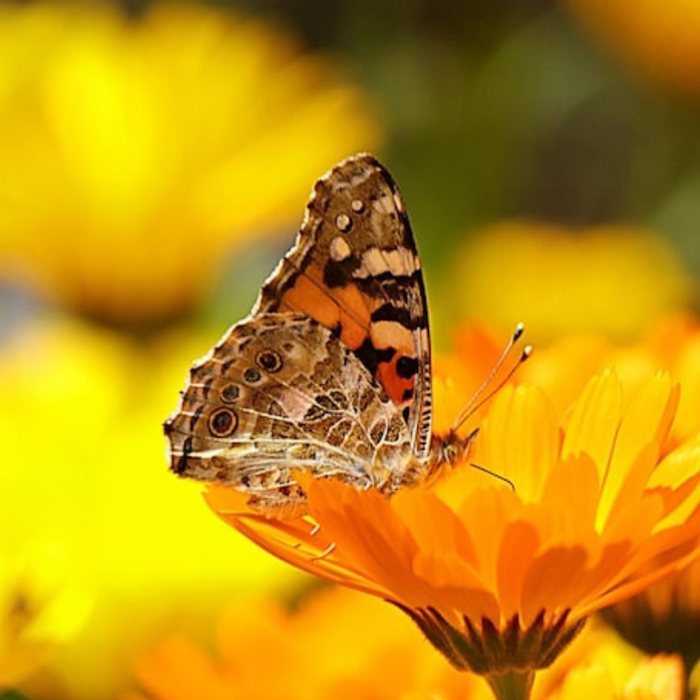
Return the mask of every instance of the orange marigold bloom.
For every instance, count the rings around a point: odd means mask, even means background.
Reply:
[[[294,612],[268,600],[238,599],[227,608],[217,626],[214,654],[179,636],[165,639],[138,664],[137,675],[141,690],[124,700],[220,700],[224,698],[254,698],[258,700],[291,697],[306,700],[429,700],[488,700],[488,686],[476,675],[458,673],[442,662],[418,636],[411,633],[410,622],[397,611],[375,599],[338,588],[330,588],[306,598]],[[670,657],[647,658],[618,640],[609,630],[592,625],[577,644],[540,676],[532,694],[535,700],[654,700],[682,700],[683,678],[678,659]],[[367,634],[369,619],[372,633]]]
[[[141,700],[145,697],[161,700],[221,700],[225,698],[253,698],[260,700],[283,698],[350,700],[360,698],[379,700],[416,697],[467,698],[487,700],[488,690],[479,678],[466,674],[456,674],[439,659],[411,629],[411,623],[397,611],[377,601],[347,590],[332,588],[317,593],[302,602],[297,611],[291,612],[276,601],[244,598],[233,601],[223,614],[217,627],[215,654],[211,654],[182,637],[172,637],[165,640],[138,665],[137,675],[144,694],[130,696],[129,700]],[[370,619],[372,632],[367,635]]]
[[[517,684],[520,697],[526,697],[536,669],[547,667],[581,627],[588,614],[633,595],[692,560],[700,533],[700,476],[694,451],[680,448],[661,460],[662,448],[677,408],[678,390],[664,374],[649,377],[628,396],[614,371],[607,371],[589,381],[574,405],[560,418],[542,391],[531,386],[507,387],[500,391],[483,421],[470,460],[513,482],[514,489],[495,477],[467,468],[457,468],[436,483],[405,490],[390,498],[372,490],[362,491],[335,480],[304,480],[314,527],[305,518],[283,521],[266,517],[247,507],[246,496],[220,486],[208,489],[208,504],[228,523],[275,555],[307,571],[385,599],[406,611],[455,667],[484,674],[499,695],[503,682]]]
[[[637,387],[652,373],[660,368],[668,372],[673,382],[683,386],[676,415],[664,451],[668,451],[695,435],[700,428],[700,325],[695,317],[687,314],[675,314],[659,318],[645,333],[641,342],[616,346],[601,336],[591,334],[565,337],[547,348],[538,349],[531,359],[518,373],[518,380],[542,387],[559,411],[564,411],[582,390],[587,378],[612,365],[628,388]],[[471,362],[474,352],[467,348],[465,342],[459,342],[457,346],[461,362]],[[474,336],[471,328],[460,328],[458,338]]]

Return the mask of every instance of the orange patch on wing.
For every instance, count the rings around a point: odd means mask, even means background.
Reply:
[[[377,371],[377,378],[394,404],[401,405],[410,402],[404,398],[404,392],[409,391],[414,392],[416,382],[415,377],[408,379],[400,376],[397,371],[396,364],[402,355],[397,352],[389,362],[380,362]]]
[[[303,312],[330,330],[341,324],[340,340],[353,351],[361,346],[367,337],[370,324],[370,316],[364,296],[355,285],[350,284],[330,290],[323,285],[320,271],[311,268],[297,278],[294,285],[282,296],[282,301],[291,308]]]

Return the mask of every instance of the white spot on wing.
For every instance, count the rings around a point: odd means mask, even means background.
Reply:
[[[350,228],[352,224],[351,218],[345,213],[341,213],[336,216],[335,223],[338,229],[343,232],[347,232]]]
[[[331,239],[330,244],[329,252],[331,259],[337,262],[347,259],[351,253],[351,248],[345,239],[340,236],[336,236]]]
[[[382,250],[375,247],[367,249],[363,254],[361,260],[361,264],[354,274],[355,278],[366,278],[371,277],[385,273],[389,273],[396,276],[408,274],[410,271],[406,263],[406,252],[404,248],[399,248],[392,250]]]

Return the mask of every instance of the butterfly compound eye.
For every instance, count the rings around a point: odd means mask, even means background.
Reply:
[[[220,438],[229,436],[235,431],[238,424],[238,418],[233,410],[226,408],[222,408],[213,412],[210,416],[208,422],[209,429],[212,435]]]

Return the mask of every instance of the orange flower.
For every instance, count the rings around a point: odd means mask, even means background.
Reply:
[[[260,700],[279,698],[345,700],[360,698],[387,700],[400,697],[430,697],[430,693],[439,693],[439,697],[487,700],[489,691],[479,678],[465,674],[455,674],[412,631],[412,624],[396,610],[368,597],[336,587],[316,594],[304,601],[296,613],[292,613],[277,602],[243,598],[232,602],[221,617],[216,636],[216,654],[210,654],[185,639],[174,637],[166,640],[138,665],[138,679],[148,697],[160,700],[222,700],[226,698],[249,698]],[[135,695],[129,700],[142,700],[143,696]]]
[[[634,344],[615,346],[602,337],[593,335],[566,337],[547,348],[538,348],[531,360],[519,370],[517,377],[520,381],[541,386],[553,401],[557,410],[564,411],[582,389],[587,377],[613,365],[627,387],[637,387],[653,372],[660,368],[668,372],[673,382],[683,387],[675,420],[665,447],[666,451],[692,437],[700,428],[700,326],[694,316],[677,314],[659,319],[646,332],[642,341]],[[473,353],[461,349],[461,343],[458,347],[461,362],[471,361]],[[460,333],[469,333],[468,329],[462,329]]]
[[[529,386],[507,387],[498,393],[483,423],[470,460],[513,482],[515,492],[500,480],[467,468],[457,468],[436,483],[406,490],[389,499],[372,490],[362,491],[338,481],[304,479],[314,528],[307,518],[285,521],[265,517],[246,506],[246,497],[225,487],[211,487],[206,497],[210,507],[235,528],[273,554],[305,570],[390,601],[408,613],[455,667],[484,673],[499,697],[505,685],[526,698],[536,669],[547,667],[579,630],[588,614],[635,594],[692,559],[700,531],[700,476],[694,451],[681,448],[660,460],[661,450],[676,411],[678,390],[665,375],[650,376],[627,397],[615,372],[608,371],[590,381],[569,411],[559,419],[542,391]]]
[[[478,676],[454,672],[411,629],[411,623],[396,610],[372,598],[332,587],[305,599],[294,613],[271,601],[238,599],[223,613],[217,631],[214,654],[179,636],[166,639],[140,662],[137,673],[142,692],[129,695],[127,700],[222,700],[226,698],[252,698],[256,700],[290,697],[306,700],[429,700],[488,700],[488,687]],[[682,676],[677,658],[647,658],[619,641],[610,631],[594,626],[575,648],[570,648],[551,669],[542,674],[532,695],[538,700],[588,700],[593,696],[601,700],[682,700]]]

